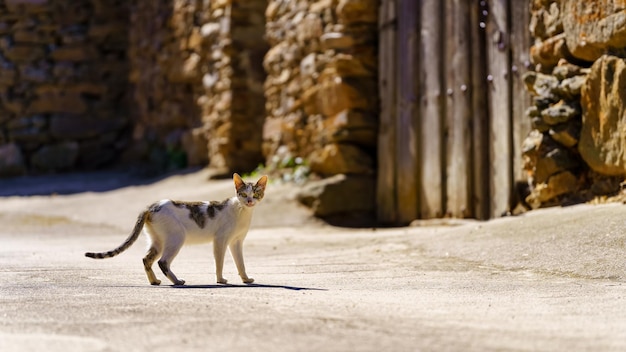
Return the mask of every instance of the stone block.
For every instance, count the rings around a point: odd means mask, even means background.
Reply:
[[[563,32],[563,28],[562,17],[564,17],[560,9],[559,1],[554,1],[549,4],[544,5],[537,8],[534,6],[531,7],[531,19],[529,27],[533,37],[543,39],[548,38]]]
[[[19,147],[14,143],[8,143],[10,144],[0,145],[0,177],[10,177],[23,175],[26,171],[26,167],[22,153]]]
[[[352,55],[344,54],[336,54],[327,65],[327,67],[333,70],[339,77],[375,77],[377,74],[377,67],[373,66],[367,66],[363,63],[369,61],[369,59],[361,57],[358,58]]]
[[[336,10],[339,23],[348,24],[357,24],[367,23],[376,24],[378,20],[378,16],[379,2],[376,0],[339,0]]]
[[[578,188],[579,184],[578,180],[574,174],[568,171],[564,171],[554,175],[549,178],[546,183],[541,183],[536,185],[531,192],[531,194],[526,198],[526,202],[534,209],[538,208],[559,196],[576,192]]]
[[[525,84],[527,90],[536,96],[547,98],[551,100],[558,100],[556,95],[560,81],[554,76],[532,71],[527,71],[523,76],[523,80]]]
[[[376,89],[371,85],[376,83],[365,80],[355,81],[349,81],[345,78],[334,75],[332,70],[325,70],[322,74],[315,98],[316,98],[317,110],[326,116],[332,116],[348,109],[358,109],[369,110],[374,106],[375,102],[370,98],[375,95]]]
[[[27,113],[32,114],[53,113],[84,114],[89,109],[83,97],[75,92],[68,91],[58,87],[45,87],[39,91],[36,97],[28,107]]]
[[[43,12],[48,10],[48,6],[49,0],[6,0],[5,5],[10,12],[15,12],[36,13]]]
[[[567,148],[561,146],[550,137],[549,133],[541,133],[536,130],[532,130],[524,141],[522,147],[522,152],[524,163],[524,169],[530,172],[536,184],[545,183],[549,177],[557,173],[574,169],[580,166],[580,161],[578,157]]]
[[[208,142],[206,136],[206,131],[202,128],[197,128],[186,131],[181,138],[181,144],[186,154],[188,166],[200,166],[205,165],[209,162]]]
[[[322,50],[343,50],[348,49],[353,47],[355,42],[353,37],[339,32],[329,32],[323,34],[320,38]]]
[[[557,103],[541,111],[541,115],[544,122],[550,126],[560,124],[576,118],[580,118],[581,111],[580,104],[576,101],[568,101],[562,100]]]
[[[542,41],[537,41],[530,49],[530,57],[532,62],[537,65],[541,65],[541,69],[551,69],[558,64],[560,60],[571,56],[565,41],[565,33],[560,34]]]
[[[603,56],[593,64],[589,75],[581,90],[582,122],[583,122],[578,150],[585,161],[593,170],[603,175],[622,176],[626,175],[626,134],[622,133],[626,130],[626,63],[624,59],[613,56]]]
[[[62,115],[53,115],[50,119],[50,132],[53,137],[60,139],[81,139],[95,137],[107,133],[119,130],[125,126],[126,122],[122,119],[99,119],[85,116],[61,114]]]
[[[562,12],[567,15],[563,17],[563,25],[567,46],[572,55],[579,59],[592,62],[599,58],[608,51],[617,50],[622,50],[626,48],[626,14],[623,1],[603,0],[568,0],[563,2]]]
[[[575,100],[579,99],[582,86],[586,80],[586,76],[574,76],[567,78],[563,79],[559,85],[558,89],[559,95],[567,99]]]
[[[375,211],[375,178],[370,176],[352,176],[343,174],[339,174],[328,178],[306,184],[297,194],[297,199],[303,204],[311,208],[316,216],[325,218],[332,217],[345,217],[349,214],[358,213],[366,217]]]
[[[8,59],[13,62],[25,63],[29,63],[44,59],[46,52],[43,46],[37,45],[17,44],[4,50],[4,56]]]
[[[51,52],[50,56],[53,60],[58,61],[80,62],[89,61],[93,60],[98,57],[97,51],[93,46],[89,45],[66,45],[68,46],[63,46],[56,49]]]
[[[358,147],[350,144],[329,144],[321,148],[316,149],[308,158],[311,172],[326,176],[341,174],[372,174],[374,171],[374,162],[370,154]]]
[[[377,125],[378,121],[374,115],[362,111],[352,110],[344,110],[338,114],[324,119],[323,124],[323,129],[318,132],[321,140],[323,144],[330,143],[352,144],[370,148],[375,148],[377,141]]]
[[[46,145],[33,154],[30,161],[33,168],[39,171],[46,172],[68,170],[74,166],[78,157],[79,151],[79,144],[76,142],[62,142],[57,144]]]
[[[578,143],[580,136],[581,122],[571,122],[569,123],[565,123],[553,126],[549,129],[549,133],[550,137],[558,143],[564,146],[569,148],[573,147]]]
[[[52,36],[44,34],[44,33],[32,30],[28,30],[22,29],[23,30],[18,30],[13,33],[13,38],[15,43],[22,44],[54,44],[54,39]]]

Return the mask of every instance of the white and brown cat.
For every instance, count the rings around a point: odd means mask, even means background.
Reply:
[[[151,205],[139,215],[135,227],[125,242],[115,249],[100,253],[84,253],[87,257],[98,259],[114,257],[129,248],[137,239],[144,229],[149,239],[149,249],[143,260],[144,268],[151,285],[159,285],[160,283],[152,269],[153,262],[159,257],[158,264],[165,276],[175,285],[184,285],[185,281],[179,278],[171,271],[170,266],[183,244],[213,242],[217,282],[223,284],[228,283],[222,274],[226,249],[229,248],[243,283],[251,283],[255,280],[247,276],[243,256],[243,242],[248,232],[254,207],[263,198],[268,178],[263,175],[256,183],[247,183],[236,172],[233,177],[237,195],[220,202],[214,201],[191,202],[162,200]]]

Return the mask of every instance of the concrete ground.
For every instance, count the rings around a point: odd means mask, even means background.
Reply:
[[[292,200],[290,187],[271,184],[259,208],[244,247],[248,274],[257,280],[253,285],[240,285],[231,257],[227,257],[225,275],[233,285],[215,285],[211,244],[185,247],[171,268],[188,283],[185,287],[149,286],[140,262],[146,246],[138,244],[116,258],[98,261],[83,257],[84,251],[105,251],[124,241],[141,209],[157,199],[222,199],[234,193],[231,180],[205,182],[204,170],[148,182],[136,183],[115,173],[0,181],[0,265],[0,351],[466,351],[626,351],[626,207],[622,205],[578,206],[543,210],[487,222],[468,222],[461,226],[350,230],[326,226],[315,220]],[[66,195],[47,195],[56,189]],[[18,197],[9,194],[31,194]]]

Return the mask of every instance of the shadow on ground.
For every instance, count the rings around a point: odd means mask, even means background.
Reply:
[[[327,291],[327,289],[302,287],[282,285],[258,284],[242,284],[204,285],[178,285],[164,286],[164,287],[184,289],[208,289],[231,288],[274,288],[290,290],[297,291]]]
[[[0,183],[0,197],[17,196],[60,195],[66,195],[87,192],[105,192],[130,186],[135,186],[148,185],[157,182],[174,175],[183,175],[198,171],[198,168],[192,168],[165,174],[157,176],[144,176],[140,175],[136,172],[121,169],[98,171],[48,175],[26,176],[4,179]]]

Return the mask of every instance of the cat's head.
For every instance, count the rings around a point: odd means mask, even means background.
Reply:
[[[268,178],[267,176],[262,176],[256,183],[248,183],[244,182],[240,175],[234,172],[233,177],[233,181],[234,181],[238,199],[244,205],[251,207],[255,205],[264,197],[264,193]]]

